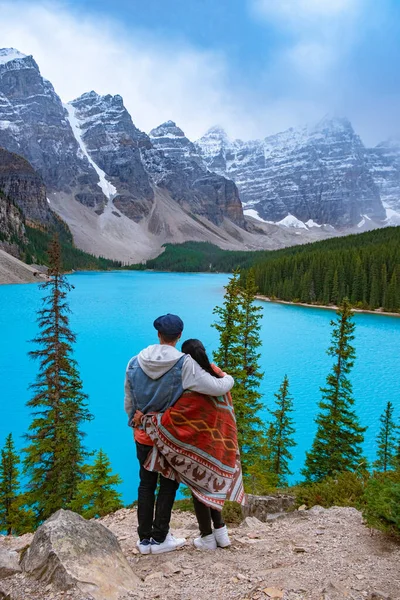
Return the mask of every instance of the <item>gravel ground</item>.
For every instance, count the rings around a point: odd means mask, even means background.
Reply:
[[[199,552],[193,548],[192,539],[198,534],[194,515],[175,511],[170,525],[174,534],[188,539],[187,545],[178,551],[156,556],[139,556],[136,546],[136,510],[123,509],[100,520],[118,537],[125,555],[142,582],[138,589],[125,596],[124,600],[138,599],[199,600],[221,599],[260,600],[275,598],[286,600],[400,600],[400,544],[378,532],[372,532],[363,525],[361,514],[353,508],[334,508],[327,510],[315,507],[309,511],[298,511],[284,518],[265,524],[252,519],[238,527],[230,527],[232,547],[211,552]],[[0,590],[10,594],[10,600],[89,600],[72,591],[62,593],[20,574],[0,581]],[[27,535],[20,538],[0,538],[0,546],[20,550],[30,542],[31,536]]]

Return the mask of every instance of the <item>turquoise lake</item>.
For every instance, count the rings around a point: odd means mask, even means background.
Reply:
[[[210,354],[217,346],[217,332],[210,326],[214,319],[212,309],[222,301],[228,275],[155,273],[151,272],[109,272],[105,273],[76,273],[69,278],[75,288],[70,294],[71,326],[78,337],[75,354],[78,361],[85,392],[89,394],[89,407],[95,418],[86,427],[87,434],[86,443],[89,449],[103,448],[111,459],[113,468],[123,479],[121,490],[126,504],[137,497],[138,471],[134,445],[123,407],[124,373],[128,360],[142,348],[157,341],[152,322],[158,315],[170,312],[179,314],[186,324],[182,340],[196,336],[202,340]],[[270,408],[284,375],[288,375],[295,408],[296,438],[292,468],[295,481],[303,464],[306,450],[310,447],[315,430],[314,419],[320,394],[319,389],[324,383],[332,362],[325,352],[330,343],[332,311],[260,302],[264,309],[262,328],[262,368],[265,374],[262,386],[264,401]],[[35,379],[37,364],[26,355],[34,347],[29,341],[37,334],[36,310],[40,307],[42,292],[37,285],[0,285],[0,394],[2,413],[0,424],[0,447],[8,433],[12,431],[18,448],[24,445],[23,435],[30,422],[30,415],[25,405],[31,394],[28,387]],[[365,437],[365,453],[370,460],[375,458],[375,440],[379,425],[379,417],[389,399],[395,406],[396,419],[400,419],[400,318],[365,314],[355,314],[357,357],[352,378],[356,408],[362,425],[369,427]]]

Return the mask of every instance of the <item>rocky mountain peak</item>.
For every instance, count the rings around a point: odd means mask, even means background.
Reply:
[[[215,125],[208,129],[206,133],[203,137],[206,138],[214,138],[218,139],[229,140],[228,136],[226,132],[222,127],[218,125]]]
[[[350,121],[347,117],[327,114],[318,122],[314,128],[315,131],[325,132],[329,132],[337,134],[348,132],[354,134],[354,130],[352,125]]]
[[[170,120],[151,130],[149,135],[153,145],[164,153],[168,157],[180,161],[182,160],[193,159],[198,162],[201,161],[194,144],[186,137],[182,129],[176,125],[174,121]]]
[[[151,138],[168,137],[172,137],[185,138],[185,134],[182,129],[179,128],[174,121],[170,120],[151,130],[149,134]]]
[[[4,64],[8,62],[13,60],[27,58],[27,56],[20,52],[16,49],[12,48],[1,48],[0,51],[0,64]]]

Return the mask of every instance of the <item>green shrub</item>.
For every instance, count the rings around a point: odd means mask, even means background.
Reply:
[[[240,505],[238,503],[230,501],[226,501],[223,508],[222,513],[223,518],[226,523],[235,524],[240,524],[243,520],[242,510]]]
[[[194,512],[194,508],[193,501],[191,497],[186,498],[180,499],[175,501],[173,507],[174,510],[179,510],[187,512]]]
[[[297,504],[300,505],[304,504],[309,508],[315,505],[319,505],[328,508],[332,506],[351,506],[360,508],[363,502],[363,496],[368,478],[368,473],[360,474],[352,472],[344,472],[336,476],[329,477],[320,482],[300,485],[290,490],[295,493]]]
[[[363,515],[368,525],[389,533],[400,536],[400,471],[377,474],[369,481],[365,489]]]

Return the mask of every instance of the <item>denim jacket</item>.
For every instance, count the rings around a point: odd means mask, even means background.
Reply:
[[[174,404],[183,393],[182,374],[182,368],[185,357],[184,354],[167,372],[158,379],[154,380],[147,375],[140,366],[137,357],[133,357],[128,365],[126,376],[127,380],[126,384],[129,386],[133,405],[130,419],[138,409],[145,414],[149,412],[163,412],[168,408]]]

